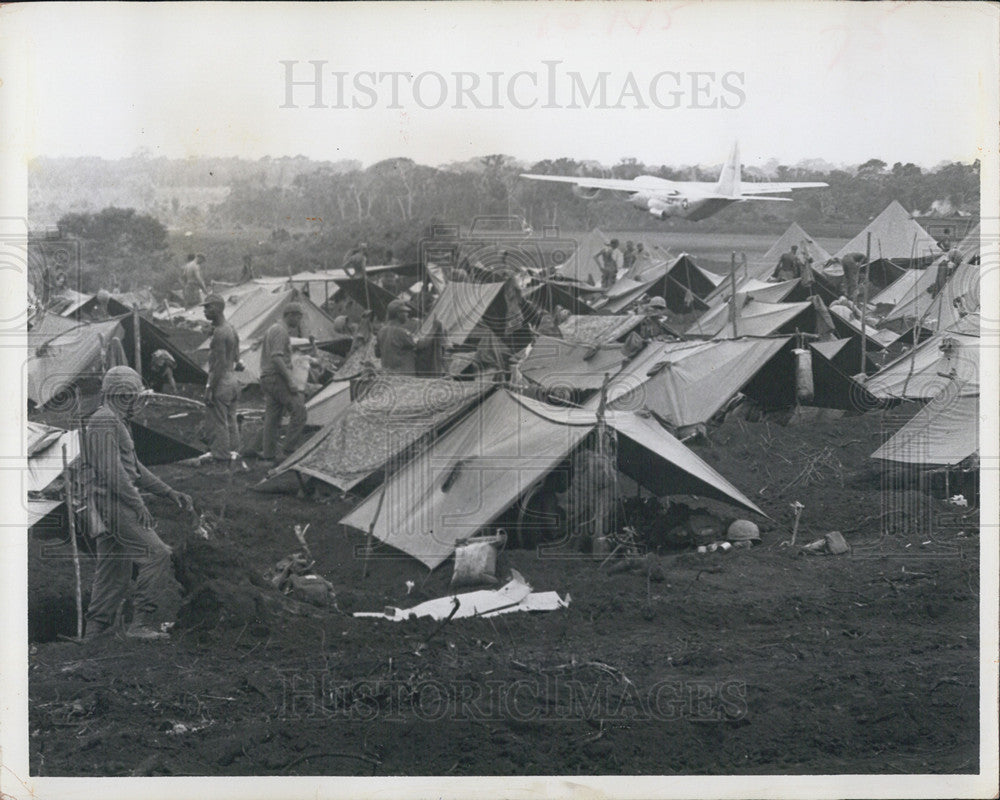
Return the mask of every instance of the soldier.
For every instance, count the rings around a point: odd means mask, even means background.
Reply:
[[[239,437],[236,416],[236,406],[239,394],[239,386],[235,373],[236,365],[239,361],[239,338],[234,328],[224,317],[225,301],[219,294],[211,294],[204,300],[204,314],[213,326],[209,352],[209,372],[205,395],[211,439],[211,457],[217,462],[227,463],[231,460],[233,451],[239,449]]]
[[[280,423],[283,414],[287,412],[291,418],[285,439],[284,454],[289,455],[294,451],[305,425],[307,417],[305,406],[304,389],[297,386],[292,371],[290,329],[298,330],[303,314],[302,306],[296,302],[290,302],[284,308],[282,321],[274,323],[267,331],[261,349],[261,373],[260,382],[265,398],[265,415],[263,427],[262,459],[269,461],[276,459]]]
[[[86,638],[92,638],[113,626],[120,606],[128,595],[134,564],[138,567],[134,596],[134,617],[125,634],[129,638],[151,640],[166,638],[167,634],[153,627],[162,615],[175,613],[179,602],[180,587],[171,573],[171,548],[162,541],[154,530],[155,523],[140,494],[140,489],[171,499],[180,507],[193,511],[191,497],[173,489],[154,475],[138,461],[128,424],[150,391],[144,390],[140,376],[130,367],[116,366],[107,371],[101,383],[101,405],[88,421],[85,433],[87,477],[96,508],[105,529],[96,534],[97,563],[87,617]]]

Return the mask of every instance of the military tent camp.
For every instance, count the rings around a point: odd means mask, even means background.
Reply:
[[[979,394],[964,396],[945,391],[931,400],[908,422],[871,456],[876,459],[922,466],[955,466],[979,451]]]
[[[86,377],[92,377],[98,385],[107,354],[107,350],[113,338],[122,339],[122,328],[118,320],[78,325],[32,346],[27,363],[28,380],[27,399],[37,407],[46,405],[64,390]]]
[[[317,478],[346,492],[370,475],[396,459],[408,448],[424,436],[453,418],[491,388],[492,384],[480,382],[461,382],[448,379],[428,379],[394,375],[380,375],[367,387],[363,396],[346,407],[277,468],[275,476],[291,470]]]
[[[905,266],[925,264],[940,254],[940,248],[935,239],[926,232],[897,201],[894,200],[857,235],[839,250],[835,257],[840,258],[850,253],[866,253],[867,237],[871,233],[871,245],[870,258],[873,263],[885,260],[895,264],[897,277]],[[889,281],[882,281],[880,285],[888,285]]]
[[[449,557],[457,540],[472,535],[494,521],[574,451],[598,425],[593,411],[558,409],[502,390],[495,391],[425,450],[389,477],[384,492],[376,491],[340,521],[363,532],[371,528],[378,539],[410,555],[432,569]],[[682,493],[707,495],[761,513],[755,504],[654,421],[628,412],[607,412],[606,424],[618,434],[618,468],[658,495]]]
[[[963,396],[979,395],[979,372],[980,340],[978,335],[969,335],[947,330],[936,334],[886,366],[866,381],[865,388],[876,397],[884,399],[931,399],[947,388]]]
[[[649,342],[609,384],[607,395],[609,407],[613,409],[647,409],[672,428],[677,429],[708,422],[756,374],[789,343],[790,337],[746,338],[734,340],[668,342]],[[793,383],[793,373],[789,372],[788,381]]]

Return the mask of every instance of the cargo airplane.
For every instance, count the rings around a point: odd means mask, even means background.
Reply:
[[[650,175],[642,175],[631,180],[528,174],[521,174],[522,178],[573,184],[573,193],[585,199],[594,199],[603,191],[627,195],[625,199],[633,205],[644,210],[661,220],[677,217],[696,221],[707,218],[733,203],[754,200],[791,202],[791,198],[762,196],[789,192],[795,189],[827,187],[825,182],[760,182],[742,183],[739,148],[736,142],[717,183],[681,181],[674,181]]]

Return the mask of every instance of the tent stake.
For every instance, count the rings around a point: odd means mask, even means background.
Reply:
[[[67,506],[68,530],[74,563],[75,577],[75,592],[77,627],[77,639],[82,639],[83,633],[82,593],[81,584],[81,570],[79,552],[76,538],[74,504],[72,484],[72,477],[69,472],[67,454],[67,445],[63,442],[62,449],[63,472],[65,483],[65,501]]]

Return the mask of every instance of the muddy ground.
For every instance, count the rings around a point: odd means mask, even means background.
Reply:
[[[175,464],[155,470],[173,486],[191,494],[217,527],[208,542],[191,535],[191,518],[160,500],[150,501],[163,538],[172,545],[186,600],[168,642],[140,643],[113,637],[81,644],[58,637],[74,633],[72,565],[58,541],[33,540],[29,564],[31,651],[29,659],[31,772],[40,775],[353,775],[963,773],[978,770],[979,538],[976,508],[958,509],[941,502],[945,490],[885,476],[868,455],[914,408],[841,417],[828,413],[798,421],[730,419],[693,448],[769,513],[757,548],[703,554],[666,547],[635,569],[590,558],[544,558],[527,549],[502,552],[501,571],[517,568],[535,588],[572,596],[568,609],[437,623],[355,619],[349,612],[412,604],[447,593],[451,561],[430,574],[416,561],[379,549],[362,578],[361,535],[336,523],[357,498],[304,498],[251,491],[264,472],[253,460],[233,476]],[[299,547],[291,528],[306,522],[317,571],[336,587],[337,608],[319,609],[269,589],[262,572]],[[848,555],[808,555],[788,545],[793,500],[804,504],[797,544],[838,528],[854,549]],[[646,502],[631,499],[627,521],[647,530],[672,524]],[[84,558],[84,582],[88,588],[93,561]]]

